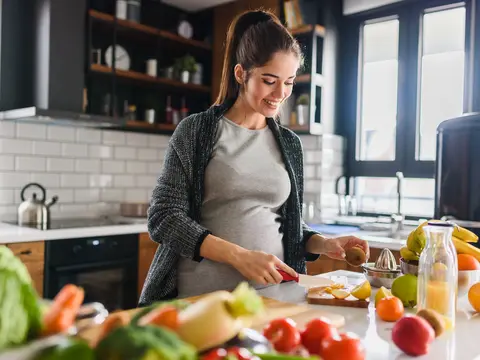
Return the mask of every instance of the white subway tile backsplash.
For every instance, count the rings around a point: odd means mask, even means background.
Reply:
[[[87,128],[77,128],[54,125],[32,124],[0,121],[0,220],[16,219],[16,213],[20,200],[20,189],[29,182],[38,182],[47,189],[47,198],[57,195],[60,201],[51,208],[53,218],[97,216],[107,214],[118,214],[120,202],[148,202],[162,170],[166,150],[171,137],[164,135],[143,134]],[[310,136],[300,136],[304,149],[305,200],[316,198],[321,204],[322,214],[335,208],[332,186],[337,176],[343,174],[343,151],[345,144],[344,139],[336,135]]]
[[[136,161],[127,161],[126,165],[126,171],[127,173],[136,174],[143,174],[147,172],[147,164],[146,162]]]
[[[74,159],[64,158],[48,158],[47,161],[47,171],[52,172],[72,172],[76,169],[74,168],[75,162],[74,164]]]
[[[153,188],[156,184],[157,178],[156,176],[148,175],[137,175],[136,178],[136,186],[145,188],[149,188],[153,189]]]
[[[70,127],[53,125],[49,125],[47,129],[47,137],[49,140],[61,142],[64,141],[75,141],[75,129]]]
[[[103,131],[103,135],[102,142],[103,145],[121,145],[125,144],[126,140],[126,134],[122,132],[118,131]]]
[[[150,135],[148,138],[148,145],[149,147],[160,148],[166,148],[170,139],[170,137],[168,136],[164,136]]]
[[[114,187],[119,188],[130,188],[135,186],[135,182],[134,177],[133,175],[114,175]]]
[[[139,149],[138,150],[138,159],[143,160],[157,160],[158,152],[158,151],[154,149],[145,148],[141,148]]]
[[[126,141],[127,145],[140,147],[145,146],[148,142],[148,136],[150,136],[145,134],[131,133],[127,133],[126,136]]]
[[[113,148],[109,146],[101,145],[90,145],[88,153],[89,153],[89,157],[94,158],[110,159],[113,155]]]
[[[15,163],[13,155],[1,155],[0,153],[0,171],[3,170],[14,170]]]
[[[28,140],[8,139],[0,139],[0,153],[5,154],[32,154],[32,141]]]
[[[16,134],[17,138],[36,139],[46,139],[47,125],[42,124],[38,124],[26,123],[18,122],[16,128]]]
[[[129,160],[137,159],[137,148],[133,147],[125,147],[119,146],[114,148],[114,158],[118,159],[122,159]]]
[[[31,173],[30,176],[30,180],[31,182],[35,182],[40,184],[46,188],[48,193],[50,188],[56,188],[60,187],[60,174],[54,173],[47,172],[43,173]]]
[[[88,148],[86,144],[85,144],[64,143],[63,145],[62,143],[62,156],[71,157],[87,157],[88,155]]]
[[[39,157],[23,156],[17,156],[15,159],[15,170],[18,171],[45,171],[46,169],[46,159],[44,158]]]
[[[147,202],[148,200],[148,193],[146,190],[142,189],[127,189],[125,192],[125,196],[124,201],[127,202],[134,203],[138,203]]]
[[[72,189],[51,188],[49,188],[47,193],[48,197],[53,196],[58,196],[58,204],[65,204],[72,203],[74,200],[74,190]]]
[[[93,188],[91,189],[75,189],[74,192],[74,202],[77,203],[91,203],[98,202],[100,199],[100,190],[98,189]]]
[[[76,130],[76,142],[80,143],[93,144],[97,144],[101,143],[101,138],[102,132],[98,130],[85,128],[79,128],[77,129]]]
[[[34,141],[33,144],[33,154],[38,156],[39,155],[61,156],[61,143],[54,142],[48,141]]]
[[[150,162],[148,165],[148,173],[150,174],[154,174],[158,176],[160,173],[162,169],[162,162]]]
[[[85,174],[62,174],[61,177],[61,187],[66,188],[84,188],[88,187],[89,182],[88,181],[88,176]]]
[[[102,163],[102,173],[109,174],[115,174],[124,173],[125,171],[125,163],[124,161],[116,160],[103,160]]]
[[[6,205],[13,204],[14,202],[14,190],[12,189],[0,189],[0,205]]]
[[[15,132],[16,124],[15,122],[5,121],[0,121],[0,138],[11,138],[15,137]]]
[[[75,172],[92,173],[99,173],[101,170],[101,164],[100,160],[94,159],[79,159],[75,160]]]
[[[119,202],[123,201],[124,195],[124,189],[101,189],[100,196],[101,201],[110,202]]]
[[[94,175],[90,175],[89,180],[89,186],[92,188],[102,188],[111,187],[113,183],[113,177],[112,175],[100,174],[96,174]]]
[[[20,188],[30,182],[29,180],[30,176],[28,173],[14,172],[0,172],[0,188],[3,189],[11,189]]]

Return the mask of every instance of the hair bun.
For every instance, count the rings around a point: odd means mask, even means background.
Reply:
[[[238,19],[237,24],[237,29],[240,33],[244,33],[249,28],[256,25],[273,20],[271,14],[265,11],[261,10],[254,11],[250,11],[245,13]]]

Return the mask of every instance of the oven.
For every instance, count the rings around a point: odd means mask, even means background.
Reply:
[[[100,302],[111,312],[116,310],[133,308],[137,306],[138,236],[137,233],[127,235],[119,235],[45,241],[44,297],[51,299],[57,294],[64,285],[71,283],[83,288],[85,292],[85,303],[92,302]]]

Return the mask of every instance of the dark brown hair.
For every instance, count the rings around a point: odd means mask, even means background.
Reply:
[[[229,27],[226,40],[226,48],[219,94],[216,100],[215,104],[219,105],[228,100],[235,100],[239,94],[240,86],[235,78],[234,71],[235,64],[241,64],[243,68],[247,73],[247,81],[249,71],[254,68],[264,66],[272,57],[277,52],[281,51],[294,53],[302,63],[303,59],[301,49],[297,41],[283,25],[275,14],[265,10],[256,10],[254,11],[248,11],[238,15],[232,22]]]

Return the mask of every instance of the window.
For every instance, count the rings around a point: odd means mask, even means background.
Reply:
[[[470,0],[424,0],[393,5],[376,12],[350,17],[344,32],[345,49],[341,56],[346,57],[342,71],[345,100],[340,115],[344,122],[341,126],[347,138],[347,176],[356,178],[354,188],[360,213],[390,213],[397,210],[396,178],[395,173],[400,170],[405,177],[404,211],[411,216],[432,216],[434,211],[434,163],[436,151],[436,128],[443,121],[460,115],[469,109],[464,105],[472,89],[465,85],[468,67],[469,22]]]
[[[398,76],[398,53],[399,21],[396,19],[363,25],[363,47],[361,57],[361,87],[357,139],[359,146],[357,153],[358,160],[395,160],[395,148]]]

